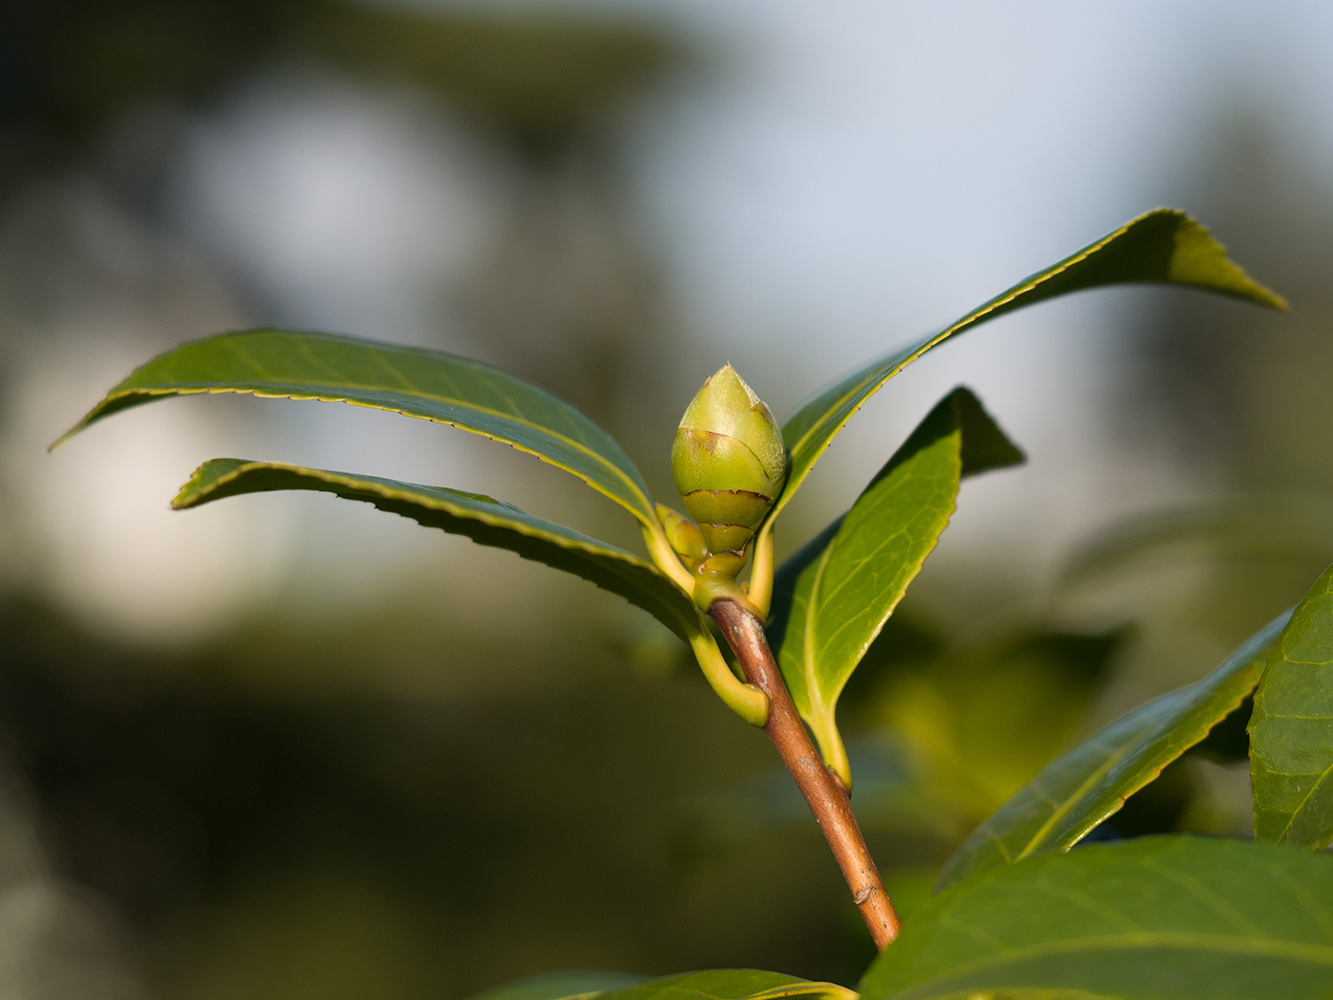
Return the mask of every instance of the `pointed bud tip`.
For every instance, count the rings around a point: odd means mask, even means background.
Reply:
[[[755,405],[758,399],[731,366],[726,364],[706,380],[687,408],[680,422],[680,427],[715,433],[729,433],[745,412]]]
[[[728,388],[737,386],[744,391],[751,407],[762,403],[760,398],[728,361],[705,382],[705,386],[715,381],[726,384]]]

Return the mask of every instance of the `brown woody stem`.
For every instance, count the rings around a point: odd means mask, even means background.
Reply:
[[[724,598],[713,602],[709,610],[739,661],[747,680],[769,697],[769,716],[764,728],[811,809],[840,868],[874,942],[881,951],[897,936],[900,924],[851,809],[849,795],[841,780],[823,763],[797,713],[769,647],[760,621],[736,602]]]

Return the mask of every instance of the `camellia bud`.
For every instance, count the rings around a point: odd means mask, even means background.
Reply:
[[[672,472],[688,513],[697,521],[710,552],[742,551],[774,503],[786,477],[786,455],[780,430],[770,410],[728,364],[707,380],[684,414],[672,447]]]
[[[669,544],[687,568],[693,573],[709,555],[709,551],[699,526],[665,505],[658,503],[656,509]]]

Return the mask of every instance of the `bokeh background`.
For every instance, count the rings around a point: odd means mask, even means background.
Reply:
[[[566,475],[458,431],[349,407],[231,398],[173,400],[121,414],[48,455],[47,445],[134,365],[182,340],[255,324],[317,328],[445,349],[509,367],[571,398],[618,434],[664,500],[674,422],[705,375],[730,360],[780,414],[857,361],[944,322],[1148,208],[1167,203],[1198,214],[1251,272],[1292,300],[1286,315],[1172,289],[1091,292],[998,320],[933,354],[890,384],[839,438],[782,525],[789,550],[839,513],[937,398],[967,382],[1030,455],[1028,466],[966,484],[953,525],[851,686],[841,711],[855,746],[856,806],[902,910],[911,912],[954,843],[1063,747],[1143,699],[1195,679],[1306,588],[1333,555],[1333,249],[1333,8],[1325,3],[1168,0],[1110,3],[452,2],[425,0],[7,0],[0,18],[0,994],[20,999],[460,998],[513,977],[551,969],[610,968],[649,974],[747,964],[854,984],[871,951],[831,860],[763,738],[726,713],[672,639],[642,614],[576,580],[328,496],[263,494],[176,515],[166,501],[200,461],[221,456],[279,459],[482,491],[632,546],[629,519]],[[1169,828],[1244,835],[1248,822],[1242,710],[1097,833],[1107,838]]]

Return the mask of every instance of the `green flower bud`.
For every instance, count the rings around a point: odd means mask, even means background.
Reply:
[[[713,577],[728,581],[728,586],[734,586],[734,578],[742,569],[748,556],[748,551],[724,551],[710,555],[701,563],[698,571],[701,577]]]
[[[668,542],[675,553],[680,557],[686,568],[693,572],[710,554],[699,525],[664,504],[658,503],[656,509]]]
[[[786,477],[786,455],[780,431],[771,411],[728,364],[707,380],[684,414],[671,449],[673,474],[687,511],[698,523],[710,552],[741,551],[774,503]]]

